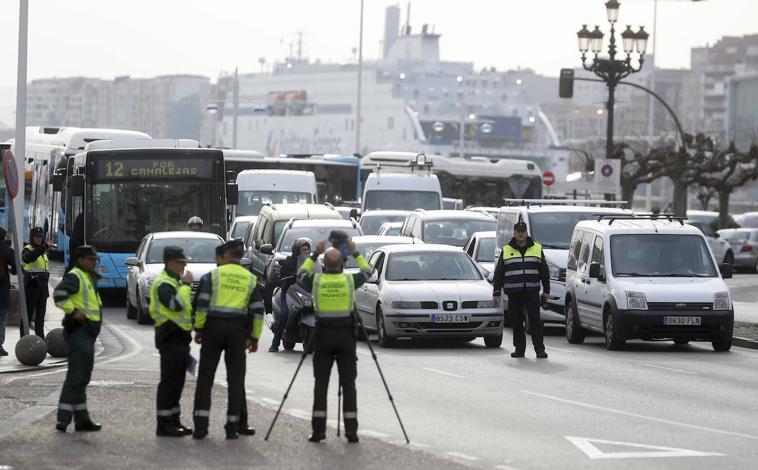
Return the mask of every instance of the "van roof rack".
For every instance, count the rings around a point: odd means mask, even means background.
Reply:
[[[615,220],[654,220],[663,219],[669,222],[678,221],[683,226],[687,217],[681,217],[671,213],[638,213],[634,214],[593,214],[593,217],[597,217],[598,222],[606,220],[608,221],[608,225],[612,225]]]
[[[518,199],[504,198],[506,206],[525,206],[529,207],[533,205],[539,206],[548,205],[588,205],[611,206],[619,206],[626,205],[628,201],[585,200],[587,199]]]

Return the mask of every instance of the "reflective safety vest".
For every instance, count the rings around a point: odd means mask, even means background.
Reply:
[[[248,307],[250,299],[257,285],[257,277],[240,265],[232,263],[217,268],[211,271],[210,275],[211,281],[211,296],[208,309],[208,317],[232,318],[237,317],[244,317],[248,315]]]
[[[75,293],[69,296],[65,303],[71,303],[73,307],[69,314],[73,314],[73,309],[77,309],[84,313],[87,319],[94,322],[101,322],[101,312],[102,302],[95,285],[92,279],[92,275],[75,266],[70,272],[78,278],[79,284],[79,290]]]
[[[191,287],[187,285],[182,285],[180,281],[170,275],[164,270],[153,282],[150,291],[150,308],[149,312],[154,321],[155,327],[158,327],[168,321],[172,321],[183,330],[190,332],[192,328]],[[167,284],[173,287],[176,292],[176,298],[182,310],[176,311],[168,308],[160,302],[158,288],[163,284]]]
[[[314,277],[312,291],[312,296],[314,300],[314,308],[317,318],[321,319],[344,318],[350,317],[354,307],[354,294],[355,288],[353,276],[349,274],[341,273],[316,273]]]
[[[48,257],[46,253],[44,253],[31,263],[23,263],[22,266],[23,271],[29,273],[49,273],[49,266]],[[24,249],[34,250],[35,248],[31,244],[24,246]]]
[[[526,250],[523,256],[520,251],[509,244],[504,246],[502,250],[502,258],[504,265],[504,289],[506,293],[535,292],[539,292],[541,287],[540,276],[540,266],[542,259],[542,245],[534,241],[534,244]]]

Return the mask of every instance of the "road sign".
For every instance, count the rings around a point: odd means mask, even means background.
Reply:
[[[644,458],[696,457],[723,456],[724,454],[686,449],[613,441],[599,439],[564,436],[568,440],[583,452],[591,459],[619,459]],[[615,451],[605,452],[598,447],[598,444],[607,448]],[[625,450],[618,449],[625,448]]]
[[[611,194],[617,194],[620,190],[621,159],[597,159],[595,162],[594,180],[595,190],[600,193]]]
[[[556,183],[555,182],[555,174],[549,171],[545,171],[543,174],[543,184],[546,186],[551,186]]]
[[[11,198],[15,198],[18,192],[19,179],[18,178],[18,172],[13,153],[9,150],[4,150],[2,158],[3,176],[6,186],[8,194]]]

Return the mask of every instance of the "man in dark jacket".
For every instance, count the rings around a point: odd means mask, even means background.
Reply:
[[[541,245],[528,236],[526,222],[520,221],[514,225],[514,235],[510,242],[502,248],[502,253],[496,265],[493,282],[493,299],[499,302],[503,288],[508,296],[508,316],[512,323],[514,351],[510,357],[519,358],[524,357],[526,343],[524,323],[524,310],[526,310],[531,330],[531,337],[537,358],[547,358],[543,340],[543,330],[540,315],[540,304],[547,300],[550,290],[549,271]],[[540,299],[540,285],[541,283],[543,292]]]
[[[10,276],[16,274],[14,258],[14,254],[10,241],[6,240],[7,232],[3,227],[0,227],[0,356],[7,356],[8,352],[3,347],[5,336],[5,329],[7,316],[9,308],[10,286]]]
[[[291,253],[281,264],[280,271],[280,306],[278,319],[276,317],[274,337],[268,352],[277,352],[288,320],[288,308],[286,300],[287,292],[290,286],[296,283],[297,270],[300,264],[310,255],[311,249],[311,241],[306,238],[299,238],[293,243]]]
[[[27,316],[30,324],[34,318],[34,331],[37,336],[45,338],[44,323],[46,311],[46,305],[49,294],[48,282],[49,278],[48,246],[44,237],[44,230],[40,227],[33,227],[30,232],[30,242],[23,249],[21,255],[24,274],[24,284],[27,309]],[[22,335],[26,333],[21,325]]]

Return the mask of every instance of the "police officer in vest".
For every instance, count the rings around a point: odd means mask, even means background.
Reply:
[[[54,299],[57,306],[65,312],[63,323],[64,335],[68,348],[68,369],[59,402],[56,429],[64,433],[68,425],[74,418],[76,431],[99,431],[102,426],[91,421],[86,405],[86,387],[89,383],[94,362],[94,344],[101,327],[102,309],[102,302],[97,290],[98,278],[96,268],[99,257],[93,246],[83,245],[76,249],[74,261],[75,267],[65,275],[54,291]]]
[[[503,288],[508,297],[508,316],[512,323],[514,351],[510,357],[519,358],[524,357],[526,342],[524,326],[524,309],[526,311],[531,329],[530,333],[537,358],[547,358],[543,340],[543,332],[540,314],[540,301],[546,301],[550,291],[549,271],[541,245],[528,236],[526,222],[520,221],[514,225],[513,238],[502,249],[502,253],[496,265],[493,282],[494,291],[493,296],[494,300],[499,302]],[[543,291],[540,299],[540,284]]]
[[[40,227],[36,227],[30,230],[30,243],[24,247],[21,253],[27,311],[30,326],[34,317],[34,330],[36,335],[44,338],[44,323],[46,311],[46,304],[49,293],[48,285],[49,277],[48,246],[44,238],[44,230]]]
[[[202,439],[207,435],[210,410],[211,392],[217,365],[222,351],[224,352],[228,386],[227,421],[225,427],[226,439],[235,439],[239,437],[242,406],[244,401],[245,350],[256,352],[263,324],[263,304],[256,277],[240,264],[245,246],[238,240],[228,242],[223,254],[223,265],[211,271],[197,293],[198,302],[195,320],[196,342],[202,344],[194,406],[194,439]]]
[[[325,438],[327,414],[327,392],[332,365],[336,359],[340,382],[344,394],[343,409],[345,435],[349,443],[358,443],[357,396],[355,384],[357,373],[356,341],[353,325],[354,295],[355,289],[365,283],[371,273],[370,266],[357,249],[354,243],[345,236],[343,240],[361,272],[352,275],[343,273],[343,255],[336,246],[325,251],[325,241],[319,242],[315,253],[301,265],[298,275],[298,281],[302,287],[312,293],[317,322],[313,341],[315,349],[313,363],[315,380],[312,416],[312,434],[309,439],[312,442],[319,442]],[[318,256],[324,252],[324,273],[313,273]]]
[[[189,259],[180,247],[170,246],[164,249],[163,258],[166,267],[153,282],[150,291],[150,305],[149,312],[155,324],[155,344],[160,353],[161,376],[157,391],[157,423],[156,436],[179,437],[192,434],[192,430],[183,425],[180,420],[181,407],[179,403],[184,385],[190,350],[192,323],[191,291],[192,273],[184,270]]]

